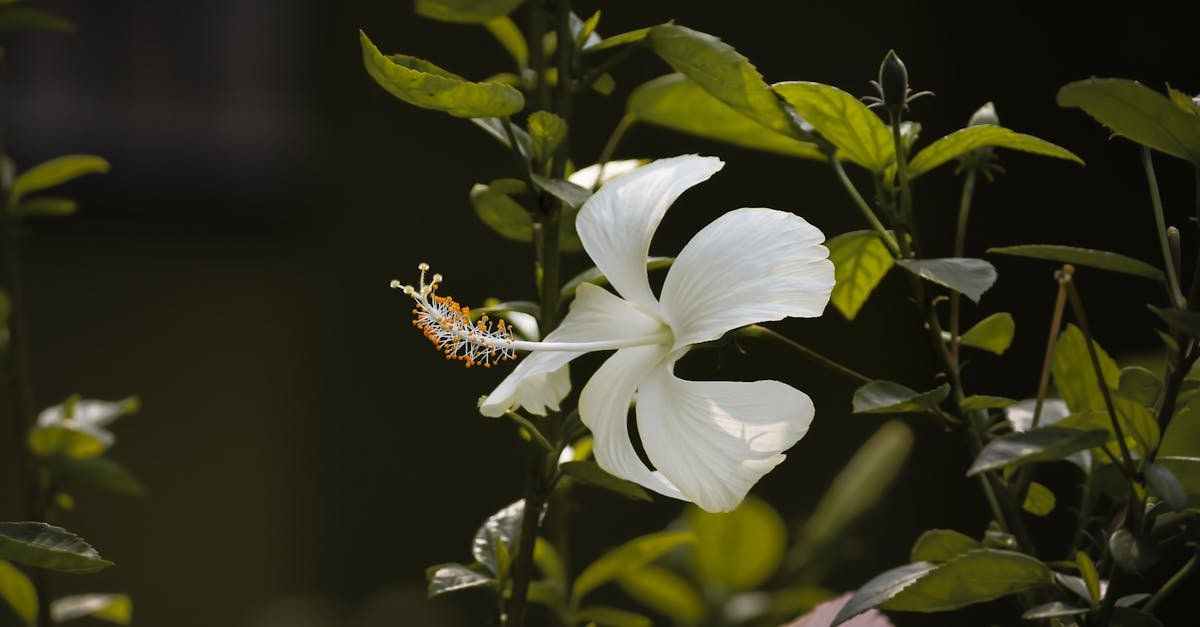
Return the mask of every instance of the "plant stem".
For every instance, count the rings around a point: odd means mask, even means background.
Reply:
[[[891,233],[880,221],[871,207],[861,195],[847,175],[839,159],[832,153],[828,153],[828,160],[836,176],[853,201],[870,225],[880,236],[895,258],[903,256],[901,249],[896,240]]]
[[[812,350],[771,329],[757,325],[752,325],[742,329],[740,334],[751,337],[765,337],[780,343],[796,351],[811,361],[830,370],[859,385],[869,383],[873,379],[836,362],[831,359]]]
[[[1173,591],[1200,567],[1200,550],[1197,550],[1181,569],[1174,574],[1146,603],[1143,607],[1144,611],[1151,612]]]
[[[598,190],[603,181],[605,169],[609,161],[611,161],[617,147],[624,136],[629,129],[635,123],[636,119],[632,114],[626,113],[619,121],[610,135],[596,163],[598,164],[599,170],[597,177],[592,189],[593,191]]]
[[[965,244],[968,220],[977,176],[976,168],[969,168],[966,174],[961,195],[954,247],[954,257],[962,257],[965,253]],[[956,368],[959,362],[960,319],[961,295],[956,291],[951,291],[950,298],[950,355]]]
[[[1163,208],[1151,155],[1150,149],[1146,147],[1141,147],[1141,160],[1146,173],[1158,235],[1168,283],[1168,294],[1173,306],[1179,309],[1185,309],[1186,305],[1180,287],[1179,279],[1176,273],[1168,240]]]
[[[1064,281],[1074,315],[1084,337],[1088,352],[1097,380],[1121,453],[1126,476],[1131,480],[1136,476],[1136,467],[1131,456],[1110,391],[1105,381],[1104,374],[1097,355],[1084,308],[1074,283],[1069,276]]]

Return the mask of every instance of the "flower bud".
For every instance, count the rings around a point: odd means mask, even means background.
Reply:
[[[987,125],[1000,125],[994,106],[993,102],[988,102],[977,110],[969,119],[968,126]]]
[[[906,104],[908,89],[908,77],[906,67],[894,50],[890,50],[885,57],[880,67],[879,76],[879,83],[882,97],[886,107],[893,110],[903,108]]]

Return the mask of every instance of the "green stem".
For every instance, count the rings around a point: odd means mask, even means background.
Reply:
[[[1173,306],[1179,309],[1186,309],[1186,304],[1181,291],[1178,277],[1176,273],[1168,240],[1163,208],[1151,155],[1150,148],[1141,147],[1141,160],[1146,173],[1159,240],[1168,282],[1168,294]]]
[[[741,330],[739,334],[751,337],[762,337],[774,340],[796,351],[811,361],[830,370],[859,385],[869,383],[872,379],[806,347],[775,331],[759,325],[751,325]]]
[[[901,133],[902,121],[898,106],[891,111],[892,132],[897,169],[897,175],[900,185],[900,214],[914,245],[918,242],[916,217],[914,213],[907,159]]]
[[[599,169],[596,180],[593,186],[593,191],[597,190],[602,183],[606,166],[611,160],[620,142],[629,129],[636,122],[636,118],[630,113],[626,113],[620,120],[610,135],[597,161]]]
[[[828,154],[828,160],[835,174],[842,185],[870,225],[880,236],[894,257],[902,257],[901,249],[896,240],[891,233],[880,221],[871,207],[861,195],[847,175],[840,161],[835,154]]]
[[[1181,569],[1174,574],[1146,603],[1143,607],[1144,611],[1151,612],[1173,591],[1180,585],[1200,567],[1200,550],[1197,550]]]
[[[965,244],[968,220],[977,176],[977,172],[973,167],[967,171],[964,181],[960,202],[954,248],[954,257],[962,257],[965,253]],[[956,291],[951,291],[950,298],[950,357],[957,368],[959,361],[960,317],[961,295]]]

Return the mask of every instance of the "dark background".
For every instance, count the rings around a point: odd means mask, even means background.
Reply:
[[[423,21],[406,2],[215,1],[200,3],[63,0],[41,4],[78,22],[78,34],[9,34],[0,79],[0,122],[7,151],[22,168],[63,153],[103,154],[114,170],[70,185],[81,214],[31,224],[23,244],[37,406],[55,404],[73,392],[104,399],[140,394],[145,409],[117,426],[116,458],[143,478],[151,494],[140,501],[79,491],[79,509],[63,520],[119,565],[99,576],[54,578],[55,591],[127,591],[134,594],[138,624],[187,626],[478,624],[477,606],[424,599],[422,569],[436,562],[469,560],[469,537],[482,519],[519,496],[523,454],[510,425],[477,416],[473,403],[504,375],[447,365],[409,326],[407,302],[386,283],[414,281],[415,264],[426,260],[447,277],[444,290],[467,302],[532,296],[530,251],[495,238],[473,218],[466,196],[471,184],[514,174],[502,148],[467,122],[400,103],[376,86],[362,70],[356,28],[364,28],[384,51],[418,55],[476,80],[509,68],[506,55],[482,28]],[[977,107],[993,99],[1004,125],[1060,143],[1088,161],[1087,167],[1011,153],[1001,155],[1010,175],[978,189],[968,255],[996,245],[1039,242],[1085,244],[1158,262],[1151,213],[1135,147],[1108,134],[1079,111],[1055,107],[1057,87],[1088,75],[1128,77],[1196,92],[1194,24],[1149,1],[1118,15],[1044,2],[1026,10],[1002,3],[707,3],[606,2],[599,30],[607,35],[669,19],[720,36],[754,61],[768,81],[815,80],[865,96],[883,53],[894,46],[906,61],[914,87],[938,93],[914,104],[925,142],[961,126]],[[822,165],[747,151],[647,127],[635,127],[617,156],[656,157],[697,151],[726,158],[726,170],[676,204],[655,241],[654,254],[674,254],[701,226],[738,205],[793,210],[832,235],[864,225]],[[917,421],[914,457],[829,583],[847,589],[902,560],[919,531],[939,525],[978,535],[988,518],[976,484],[961,476],[968,457],[956,436]],[[812,431],[756,489],[795,520],[809,512],[837,469],[881,421],[848,414],[851,386],[773,346],[759,344],[713,371],[712,353],[689,357],[696,370],[718,378],[779,378],[811,393],[819,410]],[[900,282],[891,276],[852,325],[831,309],[823,319],[781,322],[775,328],[866,373],[926,389],[932,385],[932,359]],[[1005,361],[978,354],[966,373],[972,391],[1020,397],[1033,395],[1054,291],[1049,263],[994,257],[1001,278],[967,320],[1005,309],[1017,316],[1017,340]],[[1084,270],[1078,277],[1098,338],[1117,355],[1156,347],[1145,304],[1163,297],[1139,280]],[[572,521],[576,567],[630,536],[659,529],[679,513],[680,504],[662,499],[650,506],[584,490]],[[619,69],[613,97],[584,96],[572,141],[576,163],[593,162],[633,86],[670,70],[647,52]],[[916,189],[927,253],[948,254],[960,187],[949,167],[922,178]],[[1193,186],[1188,168],[1160,156],[1159,175],[1170,221],[1196,241],[1189,215]],[[0,519],[18,518],[13,447],[6,434],[1,450]],[[1052,519],[1034,528],[1046,546],[1062,546],[1063,524]],[[580,1],[577,11],[586,16],[602,3]],[[572,258],[565,272],[583,270],[584,259]]]

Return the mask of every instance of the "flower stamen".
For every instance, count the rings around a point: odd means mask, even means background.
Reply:
[[[425,276],[429,268],[428,264],[421,263],[417,268],[421,271],[418,286],[403,285],[398,281],[391,281],[392,288],[401,290],[415,301],[413,324],[450,360],[457,360],[465,363],[466,367],[481,366],[489,368],[495,363],[516,358],[512,329],[501,319],[494,325],[485,313],[476,323],[471,321],[470,308],[461,306],[452,297],[437,295],[437,289],[443,278],[440,274],[434,274],[428,284]]]

